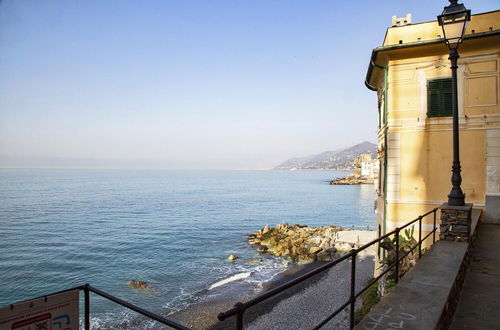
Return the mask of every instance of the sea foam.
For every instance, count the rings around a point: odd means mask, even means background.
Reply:
[[[228,283],[236,281],[243,280],[247,278],[251,275],[251,272],[244,272],[246,273],[242,273],[236,274],[230,277],[219,281],[211,285],[208,289],[209,290],[219,287]]]

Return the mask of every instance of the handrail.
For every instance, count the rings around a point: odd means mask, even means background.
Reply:
[[[89,291],[95,293],[105,298],[123,306],[134,311],[157,321],[161,323],[172,327],[176,329],[185,330],[191,330],[187,327],[168,319],[157,314],[144,309],[133,304],[127,302],[119,298],[113,296],[105,292],[93,287],[86,283],[85,288]]]
[[[183,330],[191,330],[191,329],[183,325],[135,305],[114,296],[108,293],[96,288],[89,285],[90,284],[86,284],[59,291],[49,294],[40,296],[36,298],[26,300],[18,302],[19,303],[25,302],[29,300],[37,299],[41,298],[45,298],[49,296],[58,294],[74,290],[83,290],[84,292],[85,311],[84,322],[84,330],[90,330],[90,291],[102,297],[112,301],[136,312],[152,319],[161,323],[169,326],[176,329]],[[11,303],[11,307],[13,306]]]
[[[396,284],[399,280],[399,264],[404,258],[418,247],[419,259],[422,254],[421,248],[422,242],[432,234],[433,236],[433,243],[435,243],[436,221],[436,215],[438,208],[434,209],[418,217],[402,226],[396,228],[392,231],[383,235],[356,249],[353,249],[342,257],[324,264],[290,281],[280,285],[253,298],[245,302],[238,302],[231,308],[218,314],[218,318],[221,322],[232,316],[236,315],[236,329],[240,330],[243,329],[243,315],[247,309],[309,278],[330,268],[335,266],[341,262],[351,258],[351,269],[350,298],[325,319],[318,324],[314,329],[319,329],[339,313],[345,308],[350,305],[350,328],[354,328],[354,312],[356,299],[372,285],[378,281],[383,276],[395,268],[396,276]],[[357,292],[355,289],[356,258],[358,253],[373,245],[378,243],[394,234],[396,238],[396,257],[394,263],[390,265],[367,285]],[[419,239],[416,245],[402,256],[399,255],[399,234],[401,230],[419,221]],[[433,213],[433,229],[424,237],[422,237],[422,219]]]

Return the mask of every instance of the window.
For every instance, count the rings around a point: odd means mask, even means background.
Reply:
[[[447,78],[445,79],[440,79],[432,80],[428,81],[427,91],[428,105],[427,113],[428,117],[443,117],[452,116],[452,78]]]

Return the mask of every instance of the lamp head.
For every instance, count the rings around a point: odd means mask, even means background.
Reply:
[[[437,17],[439,25],[442,27],[445,41],[446,45],[450,48],[457,48],[463,40],[463,37],[465,32],[467,21],[470,21],[470,10],[467,10],[463,4],[457,3],[457,0],[450,0],[450,5],[445,7],[441,15]]]

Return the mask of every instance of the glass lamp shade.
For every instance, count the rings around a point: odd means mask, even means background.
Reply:
[[[456,0],[451,2],[449,6],[445,7],[441,15],[438,16],[438,23],[442,28],[445,41],[449,48],[457,48],[462,41],[465,32],[467,21],[471,20],[470,19],[470,10],[467,10],[463,4],[457,4]]]

